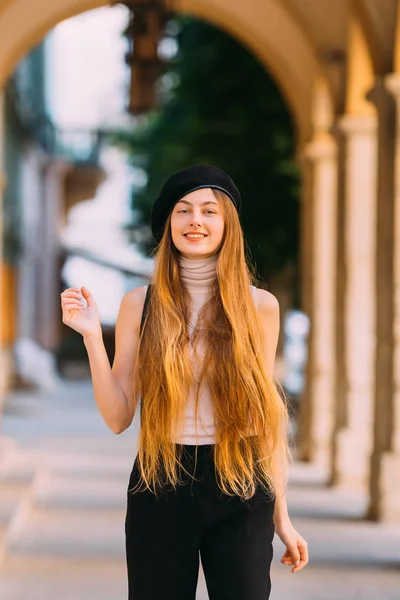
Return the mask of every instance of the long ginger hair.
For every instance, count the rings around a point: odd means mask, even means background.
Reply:
[[[281,467],[285,473],[290,453],[287,441],[288,412],[284,396],[278,392],[278,386],[267,376],[263,356],[261,327],[249,285],[256,280],[253,267],[246,262],[244,237],[237,212],[231,200],[223,191],[212,190],[222,208],[224,217],[224,234],[218,253],[215,278],[209,298],[200,311],[191,341],[188,334],[191,297],[180,277],[179,253],[172,241],[169,216],[165,226],[163,236],[156,249],[151,294],[139,341],[133,373],[133,404],[130,408],[130,417],[135,413],[139,394],[142,398],[140,431],[137,456],[142,482],[157,495],[157,489],[168,483],[175,487],[179,480],[178,466],[184,467],[180,461],[183,448],[174,441],[181,430],[179,425],[184,423],[185,406],[190,386],[193,381],[193,369],[188,351],[190,342],[195,347],[200,339],[205,350],[199,379],[206,382],[212,399],[216,432],[214,459],[219,486],[225,494],[238,495],[244,499],[253,496],[257,482],[273,496],[276,494],[274,457],[279,453]],[[197,411],[200,382],[198,383],[195,404]]]

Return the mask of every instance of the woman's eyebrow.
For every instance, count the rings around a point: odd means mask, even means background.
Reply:
[[[200,204],[202,205],[213,204],[217,206],[218,206],[218,203],[214,201],[206,201]],[[176,203],[182,202],[181,203],[189,204],[188,205],[192,206],[194,205],[190,202],[186,200],[180,200]]]

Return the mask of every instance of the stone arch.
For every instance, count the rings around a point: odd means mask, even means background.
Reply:
[[[375,76],[374,63],[368,38],[363,24],[356,14],[353,14],[350,19],[349,28],[347,78],[345,108],[347,114],[354,115],[371,115],[375,114],[375,109],[373,105],[366,97],[367,93],[373,88],[375,81]]]
[[[395,40],[396,26],[396,17],[398,10],[398,4],[397,0],[389,0],[386,2],[377,2],[374,0],[359,0],[355,5],[355,11],[364,30],[375,74],[382,75],[392,71],[393,67],[393,54]]]
[[[347,0],[337,0],[333,3],[329,0],[318,0],[318,2],[301,2],[301,0],[281,0],[282,4],[286,6],[310,43],[321,67],[324,76],[329,85],[330,92],[336,113],[340,114],[343,109],[343,105],[345,89],[345,71],[347,40],[347,25],[349,8]]]
[[[221,28],[238,39],[252,51],[275,78],[291,110],[297,128],[299,144],[311,136],[310,113],[312,98],[313,80],[319,68],[312,46],[305,34],[292,17],[289,10],[274,0],[251,0],[245,5],[224,0],[176,0],[171,3],[176,12],[187,13],[207,21]],[[108,0],[36,0],[33,9],[31,0],[13,0],[5,4],[0,2],[0,86],[6,80],[19,60],[52,28],[61,21],[86,11],[109,5]]]
[[[394,39],[394,51],[393,66],[393,70],[396,74],[400,74],[400,7],[398,7],[396,17],[396,23]]]
[[[311,45],[288,11],[281,4],[271,0],[260,2],[253,0],[253,8],[249,2],[243,10],[243,3],[233,3],[228,0],[180,0],[173,4],[179,11],[193,15],[219,27],[235,37],[254,53],[260,61],[276,80],[294,117],[300,144],[309,138],[311,134],[310,109],[312,101],[313,81],[318,68]]]
[[[0,7],[0,85],[2,86],[17,64],[34,46],[40,42],[49,31],[62,21],[87,11],[109,5],[107,0],[58,0],[49,1],[45,0],[36,0],[34,4],[28,0],[10,0],[4,8]],[[26,18],[28,14],[31,18]]]

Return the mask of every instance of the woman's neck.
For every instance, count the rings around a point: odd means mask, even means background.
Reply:
[[[209,257],[199,259],[183,257],[185,256],[179,254],[179,261],[181,277],[188,290],[191,292],[197,293],[206,292],[212,285],[216,276],[216,265],[218,258],[218,254],[214,254]]]

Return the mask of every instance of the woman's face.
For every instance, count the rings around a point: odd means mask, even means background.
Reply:
[[[219,248],[223,238],[224,228],[224,221],[221,207],[210,188],[203,188],[189,193],[178,201],[173,208],[171,214],[171,234],[174,245],[184,257],[199,259],[208,257],[214,254]],[[191,233],[204,234],[198,237],[189,237]]]

